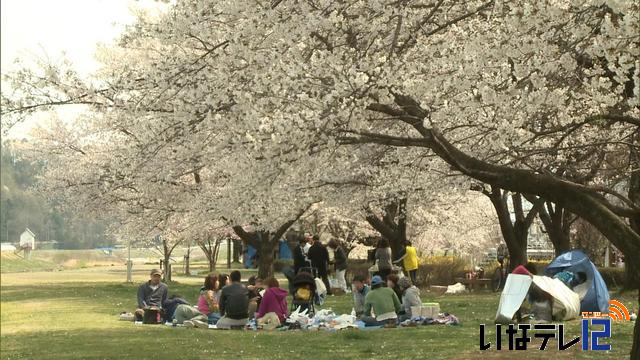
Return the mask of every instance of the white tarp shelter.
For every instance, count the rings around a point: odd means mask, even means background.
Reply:
[[[16,250],[16,248],[13,244],[9,243],[0,243],[0,251],[12,251],[12,252]]]
[[[563,320],[569,320],[578,317],[580,313],[580,299],[579,295],[570,289],[563,283],[560,280],[544,276],[535,276],[531,277],[527,275],[509,274],[503,291],[501,295],[500,301],[496,316],[496,323],[511,323],[514,316],[524,301],[532,284],[534,284],[544,291],[548,293],[554,298],[553,305],[553,317]]]

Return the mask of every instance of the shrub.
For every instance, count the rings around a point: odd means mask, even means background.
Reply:
[[[442,285],[450,285],[455,283],[455,278],[464,276],[466,270],[469,266],[468,261],[460,257],[454,256],[429,256],[421,259],[421,263],[419,267],[417,277],[419,286]]]

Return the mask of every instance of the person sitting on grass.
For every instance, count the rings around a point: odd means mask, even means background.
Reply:
[[[135,312],[135,317],[136,321],[142,321],[144,316],[145,309],[155,309],[161,311],[164,303],[166,302],[168,294],[168,289],[167,285],[161,282],[162,271],[153,268],[150,273],[150,280],[140,285],[137,294],[137,308]]]
[[[216,293],[216,298],[219,304],[219,302],[221,294],[221,290],[228,284],[229,279],[229,275],[223,273],[218,275],[218,288],[215,293]]]
[[[366,278],[361,275],[355,275],[352,281],[352,290],[354,302],[354,309],[357,317],[361,317],[364,311],[365,297],[369,293],[370,289],[369,285],[366,282]]]
[[[575,272],[564,270],[555,274],[553,277],[554,278],[558,279],[570,289],[574,289],[578,285],[585,282],[587,279],[586,273],[582,272]]]
[[[411,319],[413,315],[410,307],[421,306],[422,302],[420,298],[420,290],[416,286],[412,284],[411,280],[407,277],[399,278],[398,285],[401,290],[402,294],[402,304],[404,309],[404,313],[399,317],[401,322],[408,319]]]
[[[383,287],[384,282],[381,276],[377,275],[372,278],[371,282],[372,288],[365,298],[364,314],[360,320],[364,322],[366,326],[376,326],[395,327],[397,323],[398,314],[402,309],[399,299],[393,290],[388,287]],[[375,318],[371,316],[372,309],[375,313]]]
[[[249,299],[249,309],[248,314],[250,318],[253,318],[254,314],[259,307],[262,299],[261,293],[265,288],[262,282],[262,280],[254,275],[249,278],[247,287]]]
[[[218,277],[214,274],[210,274],[205,277],[203,288],[201,290],[198,301],[198,309],[203,315],[207,317],[207,324],[216,324],[220,316],[219,309],[219,305],[217,293],[219,289],[218,282]]]
[[[399,279],[398,275],[394,274],[391,274],[387,276],[387,280],[386,281],[387,287],[391,288],[396,294],[396,295],[401,302],[402,304],[402,293],[403,295],[402,289],[398,286]]]
[[[189,305],[179,305],[176,310],[175,319],[175,323],[179,324],[183,324],[187,327],[191,327],[208,328],[208,324],[215,324],[220,316],[218,312],[218,299],[216,295],[218,281],[218,277],[212,273],[205,277],[203,286],[200,290],[200,294],[198,300],[197,307],[193,307]]]
[[[255,316],[258,322],[269,313],[274,313],[278,318],[279,324],[283,324],[288,314],[288,310],[286,298],[289,293],[285,290],[280,288],[277,279],[273,277],[269,277],[266,281],[267,288],[265,292],[257,312]]]
[[[177,308],[181,305],[184,305],[188,307],[191,307],[189,303],[182,295],[177,294],[173,294],[164,302],[163,307],[165,318],[165,322],[172,322],[175,318]]]
[[[248,321],[248,308],[249,300],[247,288],[241,283],[241,273],[236,270],[231,272],[230,277],[231,284],[227,285],[222,289],[220,299],[219,306],[221,317],[216,324],[218,328],[227,329],[234,327],[244,326]]]

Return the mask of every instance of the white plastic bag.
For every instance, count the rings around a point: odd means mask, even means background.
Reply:
[[[314,280],[315,280],[316,287],[316,291],[318,295],[318,296],[322,297],[326,295],[327,294],[327,290],[325,285],[321,279],[316,277]]]
[[[446,291],[445,294],[455,294],[464,293],[466,290],[466,286],[460,283],[456,283],[456,284],[448,286]]]

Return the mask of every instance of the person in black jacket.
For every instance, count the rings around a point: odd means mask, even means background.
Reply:
[[[327,249],[321,244],[317,235],[313,235],[312,244],[309,250],[307,255],[311,263],[312,267],[316,268],[318,272],[318,275],[322,280],[327,290],[327,294],[331,295],[330,285],[328,279],[328,269],[329,257]]]
[[[248,290],[241,282],[241,273],[236,270],[230,273],[231,284],[225,286],[221,291],[219,306],[221,317],[216,324],[218,328],[225,328],[227,329],[236,326],[244,326],[248,321],[248,313],[249,299]]]
[[[345,275],[347,267],[347,257],[345,251],[336,239],[332,239],[327,245],[333,250],[334,254],[334,263],[336,274],[336,279],[338,287],[342,288],[344,292],[349,292],[346,282]]]
[[[304,253],[303,247],[307,244],[306,238],[302,238],[299,243],[299,245],[294,248],[293,251],[294,270],[294,274],[298,274],[301,268],[310,266]]]

